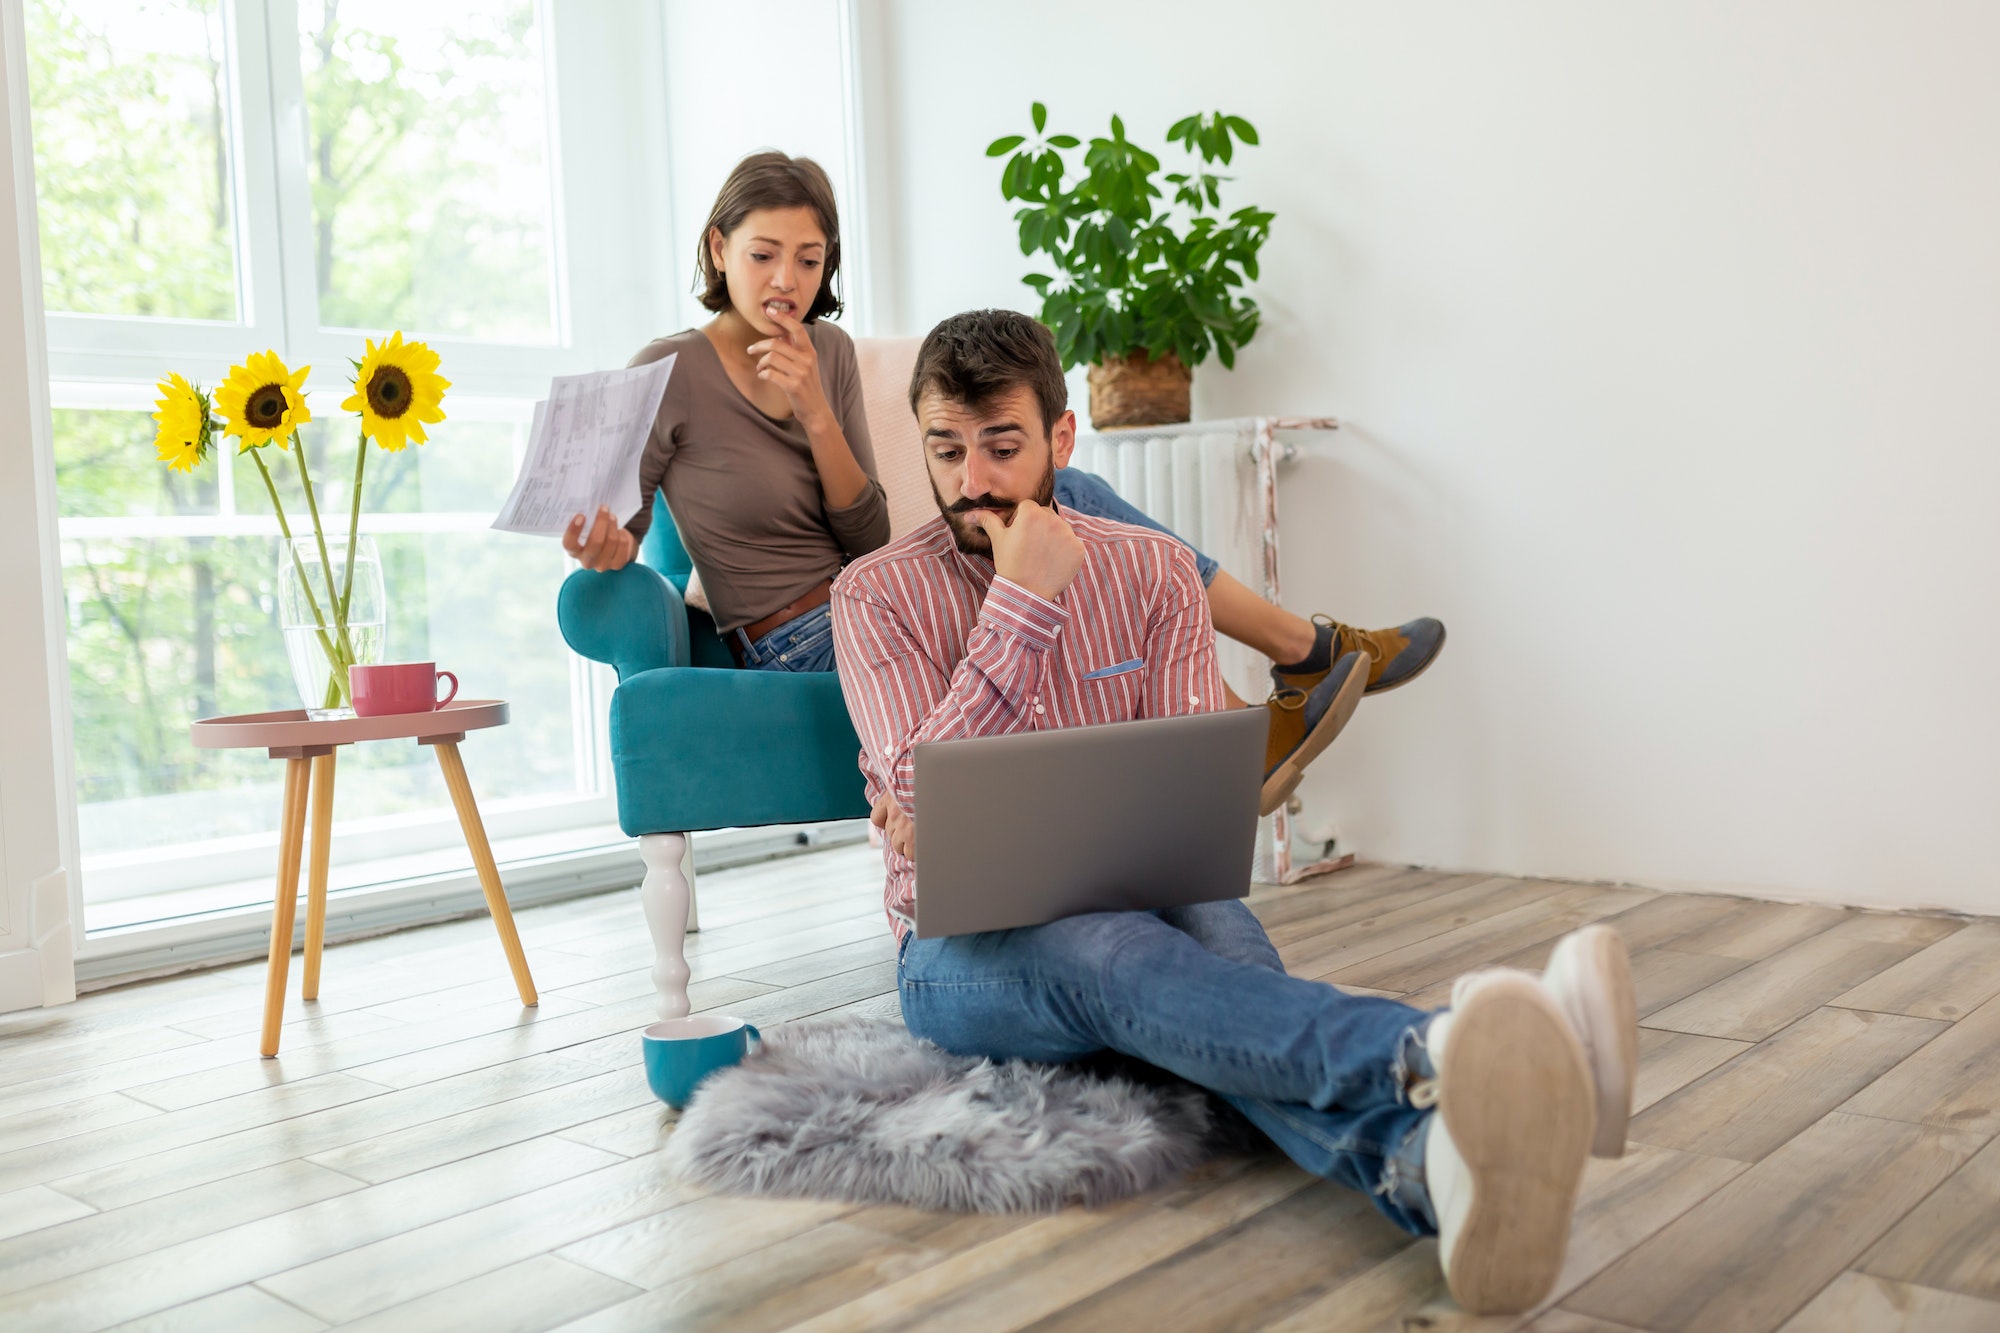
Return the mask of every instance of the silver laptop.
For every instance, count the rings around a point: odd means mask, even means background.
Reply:
[[[916,745],[917,935],[929,938],[1042,924],[1066,916],[1102,910],[1147,910],[1246,896],[1250,880],[1268,724],[1262,708]]]

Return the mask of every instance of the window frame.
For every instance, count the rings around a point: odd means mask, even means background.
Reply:
[[[251,343],[274,347],[283,343],[283,295],[277,284],[279,241],[274,182],[268,175],[252,176],[247,163],[272,160],[275,150],[268,117],[254,113],[269,105],[265,27],[266,0],[221,0],[219,7],[228,80],[227,130],[236,239],[235,268],[239,319],[234,321],[76,313],[50,310],[45,316],[50,373],[53,380],[138,381],[157,377],[161,356],[169,355],[194,369],[182,372],[218,379]]]
[[[528,410],[552,377],[620,364],[671,305],[677,270],[664,245],[644,245],[643,226],[665,220],[666,146],[662,116],[636,128],[624,124],[633,108],[663,109],[662,16],[657,8],[601,0],[533,0],[539,21],[549,126],[551,342],[523,344],[438,336],[411,329],[440,352],[459,411]],[[303,71],[295,0],[221,0],[239,320],[235,322],[50,312],[45,319],[50,406],[152,409],[153,384],[170,368],[211,386],[250,351],[274,347],[291,363],[339,368],[377,331],[320,327],[314,263]],[[509,832],[536,833],[612,822],[616,811],[608,741],[608,705],[615,674],[571,653],[570,692],[579,793],[491,801],[486,814],[507,816]],[[77,867],[76,899],[83,905],[268,875],[278,839],[276,830],[227,841],[91,856]],[[406,816],[337,822],[332,851],[337,864],[448,847],[460,838],[455,812],[445,804]],[[60,539],[98,535],[279,535],[274,519],[223,515],[212,518],[60,518]],[[462,531],[487,527],[491,513],[437,512],[378,516],[363,532]],[[315,399],[339,396],[322,381]]]
[[[647,328],[647,313],[670,308],[676,267],[665,254],[639,273],[624,272],[611,256],[636,253],[618,216],[664,217],[664,145],[658,131],[611,135],[622,123],[590,80],[610,63],[627,80],[661,73],[645,52],[657,48],[657,14],[649,7],[632,14],[623,6],[531,0],[540,16],[550,128],[552,340],[527,344],[452,337],[409,328],[440,352],[457,390],[511,397],[554,376],[599,369],[631,354],[629,327]],[[283,244],[287,233],[304,237],[312,227],[303,80],[295,0],[222,0],[229,93],[229,134],[236,218],[238,322],[49,312],[46,321],[51,377],[61,382],[101,380],[152,384],[165,356],[192,379],[217,380],[250,350],[275,347],[293,363],[340,365],[361,339],[388,331],[321,327],[311,246]],[[614,20],[647,17],[653,40],[619,40]],[[659,167],[657,185],[630,168],[628,144]],[[637,179],[623,200],[603,182]],[[657,90],[639,89],[643,102],[660,101]],[[563,114],[566,101],[577,102],[579,114]]]

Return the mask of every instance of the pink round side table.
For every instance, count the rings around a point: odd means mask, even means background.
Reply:
[[[504,725],[509,721],[509,704],[496,700],[463,700],[430,712],[313,722],[302,709],[202,719],[190,726],[196,748],[266,748],[271,758],[287,761],[260,1053],[268,1058],[278,1053],[309,799],[312,823],[302,993],[304,1000],[316,1000],[324,933],[336,753],[339,746],[361,741],[409,738],[434,748],[523,1005],[535,1006],[539,1001],[457,745],[468,731]]]

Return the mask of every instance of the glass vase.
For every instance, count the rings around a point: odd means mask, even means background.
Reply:
[[[386,627],[386,594],[380,557],[371,537],[361,536],[356,544],[350,582],[348,570],[348,543],[344,536],[327,538],[324,564],[318,539],[306,535],[281,544],[278,571],[280,621],[293,676],[308,715],[314,721],[354,717],[347,667],[380,662]],[[335,599],[345,592],[345,616],[338,614]]]

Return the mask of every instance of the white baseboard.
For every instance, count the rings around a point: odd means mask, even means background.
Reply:
[[[1676,893],[1733,896],[1781,903],[1855,909],[1888,913],[1937,913],[1974,916],[1991,915],[2000,910],[2000,902],[1989,897],[1980,902],[1920,891],[1899,902],[1878,896],[1843,894],[1819,888],[1705,880],[1699,881],[1643,876],[1621,882],[1632,887]]]
[[[42,1007],[44,1003],[43,977],[38,954],[32,948],[0,953],[0,1013]]]
[[[268,902],[178,922],[91,936],[76,963],[77,989],[90,991],[154,977],[267,957],[272,912]],[[325,936],[330,944],[486,912],[476,875],[469,870],[329,893]],[[499,863],[508,901],[513,910],[636,886],[645,873],[635,839],[614,845],[530,860]],[[868,822],[861,820],[721,831],[696,837],[696,871],[711,871],[862,840]],[[305,913],[296,916],[294,950],[302,946]],[[32,1004],[41,1004],[39,972]]]
[[[1887,913],[1916,913],[1979,916],[2000,915],[2000,895],[1983,895],[1977,900],[1919,891],[1899,900],[1878,896],[1847,894],[1810,886],[1712,880],[1697,880],[1645,875],[1611,878],[1556,871],[1523,871],[1473,867],[1408,863],[1408,869],[1526,879],[1546,879],[1681,894],[1739,897],[1777,903],[1864,910]]]

